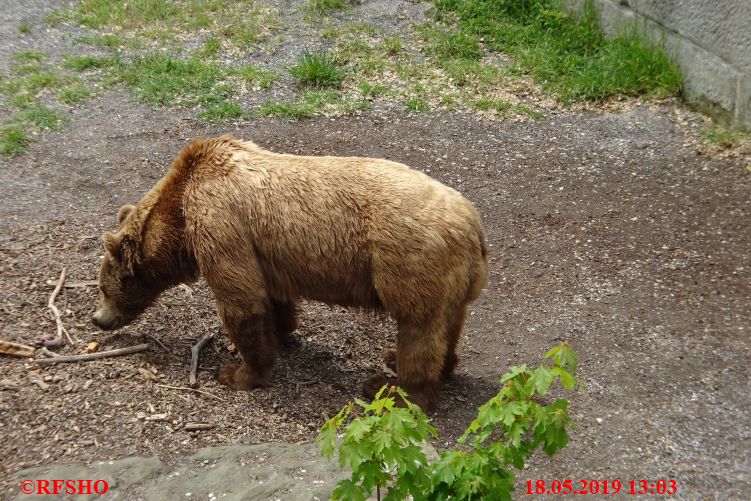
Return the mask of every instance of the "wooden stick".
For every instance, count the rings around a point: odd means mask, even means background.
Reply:
[[[47,306],[52,312],[56,322],[57,330],[56,339],[63,339],[63,332],[72,345],[73,341],[63,325],[59,310],[54,303],[57,296],[62,288],[66,278],[67,268],[63,267],[60,277],[55,288],[50,296]]]
[[[213,394],[205,391],[194,388],[186,387],[179,387],[159,384],[155,384],[155,386],[168,389],[181,390],[190,391],[202,394],[211,397],[220,401],[224,401],[224,399]]]
[[[98,280],[86,280],[84,281],[71,282],[67,282],[62,286],[67,289],[70,288],[74,288],[91,287],[98,286]],[[50,280],[46,282],[48,286],[52,286],[56,283]]]
[[[214,424],[202,423],[188,423],[181,429],[184,431],[195,431],[208,430],[214,428]]]
[[[164,344],[164,343],[154,336],[150,334],[147,333],[143,335],[151,339],[159,345],[165,352],[169,352],[169,350]]]
[[[36,359],[35,362],[42,365],[50,364],[85,361],[89,361],[104,358],[130,354],[148,350],[150,346],[149,344],[141,344],[133,346],[112,350],[87,354],[73,355],[60,355],[52,358],[42,359]]]
[[[34,348],[33,347],[17,343],[3,340],[0,340],[0,353],[13,356],[20,357],[29,357],[33,356],[34,352]]]
[[[199,359],[200,352],[205,344],[214,337],[215,333],[211,333],[204,336],[191,348],[191,362],[189,378],[189,386],[193,388],[197,387],[197,371]]]

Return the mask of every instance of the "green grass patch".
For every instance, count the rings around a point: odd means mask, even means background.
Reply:
[[[120,49],[124,48],[133,49],[138,49],[143,48],[144,45],[142,41],[134,37],[128,37],[113,35],[86,35],[75,38],[75,42],[96,47],[115,49]]]
[[[117,64],[117,59],[112,57],[102,56],[65,56],[63,66],[68,69],[79,72],[87,71],[88,70],[109,67]]]
[[[27,34],[31,32],[31,27],[29,23],[25,21],[24,21],[20,23],[18,27],[18,31],[22,34]]]
[[[8,156],[16,155],[25,152],[28,145],[31,141],[30,137],[23,127],[16,125],[8,125],[0,128],[0,154]]]
[[[299,85],[308,87],[321,88],[331,87],[336,88],[340,87],[345,75],[343,68],[339,66],[334,56],[327,53],[314,53],[305,52],[300,55],[296,64],[289,68],[289,72],[297,81]]]
[[[219,38],[212,36],[211,35],[204,43],[203,47],[196,52],[195,55],[202,58],[215,58],[221,50],[221,42]]]
[[[483,54],[478,38],[475,34],[464,31],[458,30],[445,31],[436,25],[429,24],[421,28],[422,35],[427,41],[426,53],[437,60],[452,59],[479,60]]]
[[[591,2],[587,2],[584,12],[577,16],[562,11],[559,0],[515,1],[483,0],[434,0],[438,19],[458,23],[459,31],[471,37],[483,38],[487,48],[513,55],[521,71],[527,72],[546,88],[556,93],[566,102],[583,100],[600,101],[614,95],[645,95],[662,97],[678,93],[682,79],[678,68],[661,47],[647,43],[641,33],[634,29],[619,37],[612,39],[605,38],[597,24],[597,16]]]
[[[371,83],[367,81],[361,81],[359,87],[359,88],[363,96],[369,98],[375,98],[387,95],[390,93],[390,89],[386,85],[374,83]]]
[[[35,105],[15,114],[13,120],[21,122],[27,122],[33,125],[40,130],[55,130],[60,128],[67,120],[56,111],[41,105]]]
[[[354,101],[346,100],[339,91],[329,89],[307,90],[296,102],[288,103],[267,102],[262,105],[259,111],[261,115],[280,117],[292,120],[304,118],[311,118],[319,114],[336,115],[346,114],[358,110],[368,109],[369,105],[366,101]]]
[[[76,85],[63,89],[58,95],[58,100],[63,103],[69,105],[77,104],[91,98],[92,92],[81,85]]]
[[[263,3],[253,0],[142,0],[127,1],[103,0],[80,0],[71,8],[54,11],[45,17],[45,21],[51,24],[73,21],[85,27],[94,29],[115,28],[133,34],[142,39],[137,43],[148,42],[156,39],[164,47],[168,41],[177,40],[180,33],[192,34],[199,30],[207,30],[214,37],[226,39],[241,47],[256,43],[264,39],[277,24],[267,8]],[[116,44],[116,39],[107,40],[100,38],[89,40],[94,44]]]
[[[728,149],[740,146],[743,143],[744,139],[749,139],[749,133],[745,133],[738,130],[733,130],[717,124],[713,124],[708,127],[704,128],[702,132],[707,142],[711,145],[724,149]]]
[[[308,0],[303,7],[304,11],[309,14],[320,15],[328,15],[336,11],[344,10],[350,7],[350,4],[345,0]]]
[[[428,103],[424,100],[417,97],[413,97],[406,100],[405,105],[406,110],[412,112],[428,112],[430,109]]]
[[[198,59],[179,60],[160,53],[155,53],[133,60],[130,65],[122,65],[117,68],[118,75],[123,83],[132,88],[138,99],[153,106],[191,106],[199,104],[214,104],[233,92],[229,86],[219,86],[227,71],[216,63],[199,61]]]
[[[395,56],[402,52],[403,50],[404,41],[400,35],[393,35],[384,37],[382,45],[384,53],[391,56]]]
[[[232,74],[238,77],[243,81],[254,86],[256,85],[264,89],[268,88],[279,79],[278,74],[272,71],[263,69],[253,65],[247,65],[232,69]]]
[[[237,104],[233,102],[224,100],[207,108],[198,115],[200,119],[210,123],[220,123],[239,118],[244,115],[242,108]]]

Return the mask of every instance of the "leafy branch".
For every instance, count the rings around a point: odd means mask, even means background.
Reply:
[[[371,404],[358,400],[345,406],[339,413],[324,424],[316,440],[324,456],[331,458],[337,449],[337,434],[344,431],[338,447],[338,460],[340,468],[349,467],[352,471],[351,478],[340,481],[332,494],[332,499],[366,500],[375,490],[380,501],[382,488],[387,492],[383,500],[402,500],[410,496],[416,500],[510,500],[514,487],[515,476],[509,466],[521,470],[527,458],[540,448],[550,457],[567,445],[569,438],[567,428],[573,424],[568,414],[568,401],[561,399],[546,405],[543,399],[556,381],[566,390],[573,390],[578,384],[575,373],[578,356],[566,342],[548,351],[545,357],[551,363],[532,369],[524,365],[512,367],[500,378],[501,390],[478,409],[478,415],[458,441],[463,449],[444,451],[438,460],[429,463],[422,445],[436,436],[436,431],[420,408],[408,401],[406,393],[400,388],[383,386]],[[397,400],[404,402],[405,407],[397,407]]]

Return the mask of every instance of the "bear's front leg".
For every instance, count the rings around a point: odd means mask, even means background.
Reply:
[[[273,322],[265,307],[258,306],[240,309],[233,307],[222,306],[219,309],[230,338],[237,348],[243,360],[242,365],[228,364],[221,367],[218,377],[219,382],[226,385],[239,390],[248,390],[255,387],[267,385],[270,380],[274,363],[279,349],[279,341],[275,332]]]

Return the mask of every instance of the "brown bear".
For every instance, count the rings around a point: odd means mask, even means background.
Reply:
[[[267,384],[282,340],[296,328],[296,302],[301,298],[389,313],[398,324],[396,357],[397,383],[425,410],[436,409],[441,378],[450,376],[457,362],[455,351],[469,304],[479,296],[487,277],[487,252],[480,218],[471,204],[458,192],[403,164],[373,158],[295,156],[270,152],[250,142],[224,137],[194,140],[182,150],[168,173],[134,206],[125,206],[118,212],[119,229],[102,235],[106,252],[99,275],[100,301],[92,320],[101,329],[113,329],[131,322],[167,288],[203,276],[215,295],[221,320],[243,359],[241,366],[225,365],[219,372],[219,381],[239,390]]]

